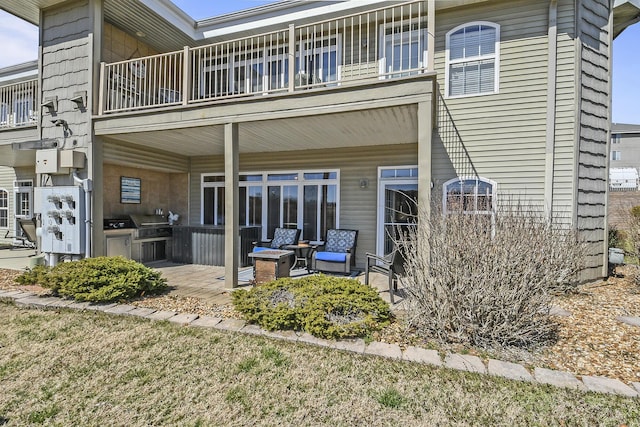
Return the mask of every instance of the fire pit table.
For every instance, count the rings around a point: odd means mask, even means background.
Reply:
[[[291,260],[295,258],[295,252],[288,250],[277,250],[265,250],[257,252],[252,252],[247,255],[254,260],[254,276],[256,285],[262,284],[271,281],[275,280],[281,277],[289,277],[289,271],[291,267]]]

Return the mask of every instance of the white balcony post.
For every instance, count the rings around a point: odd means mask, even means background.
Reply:
[[[289,24],[288,39],[289,44],[288,51],[289,64],[288,69],[288,91],[292,93],[295,89],[295,81],[294,83],[295,75],[295,28],[294,24]]]
[[[239,207],[239,148],[238,123],[226,123],[224,126],[224,153],[225,175],[225,277],[225,288],[231,288],[236,287],[238,283],[239,254],[240,246],[238,237],[239,235],[238,213]]]
[[[188,103],[191,97],[189,91],[191,80],[191,74],[190,72],[191,68],[191,64],[189,60],[189,47],[185,45],[183,52],[183,70],[182,87],[181,91],[182,95],[182,105],[184,106],[188,105]]]
[[[427,5],[427,49],[427,71],[435,71],[435,39],[436,23],[435,0],[428,0]]]
[[[106,100],[105,91],[105,69],[106,65],[105,62],[100,62],[99,92],[98,97],[99,95],[98,115],[100,116],[104,114],[105,104]]]

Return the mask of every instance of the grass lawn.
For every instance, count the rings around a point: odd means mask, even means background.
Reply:
[[[182,425],[186,426],[231,425],[482,425],[640,425],[640,400],[560,389],[374,357],[367,357],[306,345],[276,341],[261,337],[174,325],[167,322],[154,323],[138,318],[110,316],[103,313],[20,309],[11,304],[0,304],[0,425]]]

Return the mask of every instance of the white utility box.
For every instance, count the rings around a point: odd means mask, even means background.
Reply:
[[[57,187],[39,187],[35,188],[36,199],[38,199],[42,225],[41,240],[42,252],[46,253],[79,255],[84,253],[85,245],[85,206],[84,190],[78,186],[59,186]]]
[[[58,169],[59,163],[58,155],[59,151],[55,148],[51,149],[36,150],[36,173],[41,174],[54,174],[58,173]]]
[[[59,154],[59,166],[62,168],[72,168],[79,169],[84,168],[85,164],[85,155],[82,151],[68,150],[62,150]]]

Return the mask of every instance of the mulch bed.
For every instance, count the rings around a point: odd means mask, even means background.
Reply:
[[[620,276],[582,286],[573,294],[556,298],[554,304],[570,312],[570,317],[554,316],[560,327],[560,336],[555,344],[531,353],[520,352],[495,355],[491,357],[506,358],[531,366],[542,367],[567,371],[579,376],[584,375],[604,376],[619,379],[625,383],[640,382],[640,327],[629,325],[615,319],[620,316],[640,317],[640,287],[633,279],[635,267],[627,266],[619,269]],[[195,298],[165,295],[141,299],[131,304],[158,309],[193,313],[203,315],[231,318],[241,318],[231,305],[219,306],[208,305]],[[399,322],[395,322],[373,338],[404,346],[422,344]],[[38,293],[48,293],[43,288],[18,286],[14,280],[21,272],[0,269],[0,289],[23,289]],[[454,348],[454,351],[464,351],[484,357],[490,357],[487,352],[479,350]]]

